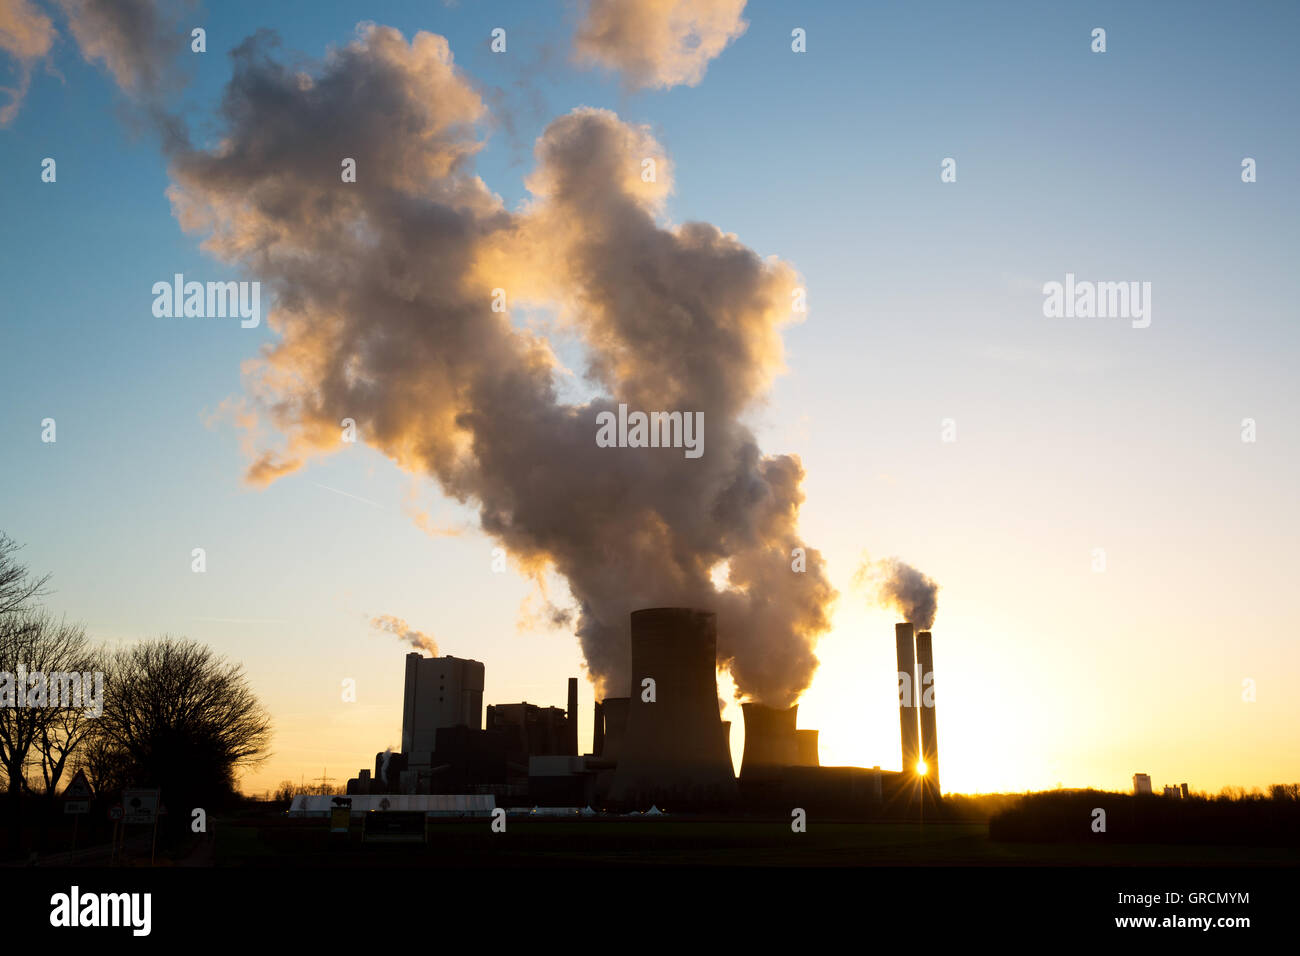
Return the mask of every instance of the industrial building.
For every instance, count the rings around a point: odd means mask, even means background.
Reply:
[[[902,773],[862,767],[821,767],[816,729],[797,728],[798,707],[774,708],[755,702],[743,703],[745,739],[740,776],[734,774],[730,751],[730,723],[721,719],[717,683],[717,616],[711,611],[665,606],[638,610],[630,615],[630,681],[625,693],[595,701],[591,753],[579,753],[577,721],[577,678],[568,679],[566,708],[524,702],[489,705],[483,721],[484,666],[477,661],[407,655],[401,751],[376,754],[374,770],[364,769],[347,785],[349,795],[485,795],[499,806],[574,807],[645,811],[655,807],[673,812],[788,812],[793,805],[815,812],[848,815],[907,815],[922,801],[939,797],[932,635],[903,622],[894,629],[899,672]]]
[[[529,759],[536,755],[560,754],[577,755],[577,680],[569,679],[569,710],[523,703],[488,706],[485,729],[482,704],[485,670],[481,662],[448,656],[431,658],[412,651],[406,657],[401,753],[389,751],[376,754],[374,773],[364,768],[347,785],[348,795],[490,794],[505,804],[527,800],[529,785]]]
[[[406,655],[406,673],[402,733],[402,752],[406,754],[426,754],[434,750],[436,729],[461,726],[477,730],[482,728],[482,700],[485,670],[483,663],[451,657],[425,658],[416,651]]]

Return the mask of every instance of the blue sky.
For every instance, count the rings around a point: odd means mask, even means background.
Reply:
[[[943,584],[935,652],[950,709],[940,709],[940,736],[977,749],[1010,734],[1014,744],[944,775],[947,786],[967,790],[1093,784],[1120,787],[1139,769],[1209,788],[1296,778],[1300,704],[1290,690],[1300,673],[1295,641],[1296,440],[1300,95],[1293,41],[1300,14],[1293,4],[1041,4],[750,2],[747,31],[712,62],[699,86],[637,93],[568,61],[577,5],[534,3],[209,3],[193,20],[207,29],[209,52],[184,59],[192,84],[171,98],[200,142],[220,134],[213,110],[230,75],[227,51],[259,27],[278,31],[286,49],[311,60],[348,41],[361,20],[442,34],[497,116],[475,168],[510,207],[525,199],[533,142],[551,119],[583,104],[650,127],[676,164],[671,221],[704,220],[797,267],[809,291],[809,319],[785,332],[788,371],[753,418],[766,451],[800,453],[808,472],[802,529],[828,557],[841,608],[801,724],[820,727],[834,761],[896,765],[889,614],[868,610],[849,582],[862,552],[904,555]],[[302,773],[346,777],[397,737],[402,648],[367,629],[369,615],[393,613],[436,635],[445,651],[486,661],[489,700],[557,703],[581,661],[571,634],[515,627],[527,582],[488,571],[492,542],[474,529],[474,515],[360,446],[257,491],[244,487],[238,436],[205,416],[241,388],[240,367],[273,333],[218,320],[155,319],[150,286],[179,272],[201,279],[241,277],[203,255],[170,214],[166,160],[107,75],[64,32],[13,123],[0,133],[3,198],[0,527],[26,545],[29,564],[54,573],[51,605],[108,641],[187,633],[243,661],[278,722],[277,755],[254,780],[259,787]],[[1153,283],[1153,324],[1043,318],[1041,286],[1065,276]],[[413,525],[401,504],[410,493],[461,536],[430,538]],[[1044,715],[1036,733],[1018,736],[1010,696],[1030,691]],[[1259,703],[1243,708],[1234,690],[1246,676],[1261,679]],[[358,680],[358,705],[338,705],[340,678]],[[494,26],[508,29],[508,54],[488,52]],[[190,548],[207,549],[208,573],[190,574]],[[807,29],[808,53],[790,53],[792,27]],[[1107,53],[1089,52],[1090,30],[1107,29]],[[39,181],[44,156],[58,160],[57,184]],[[939,443],[940,421],[955,418],[959,441]],[[1241,183],[1240,161],[1257,159],[1259,182]],[[939,183],[943,158],[957,159],[957,183]],[[1110,555],[1104,577],[1088,567],[1094,547]],[[57,419],[57,444],[39,441],[44,417]],[[1245,417],[1258,420],[1259,442],[1240,442]],[[1187,727],[1192,712],[1219,729]]]

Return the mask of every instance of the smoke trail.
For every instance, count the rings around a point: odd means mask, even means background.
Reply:
[[[126,94],[137,98],[151,99],[165,92],[165,87],[176,85],[179,75],[177,60],[184,52],[190,40],[186,18],[192,14],[196,5],[193,1],[167,2],[160,0],[56,0],[69,20],[70,29],[87,62],[101,62]]]
[[[576,630],[597,693],[627,694],[629,612],[638,607],[678,604],[717,609],[720,661],[729,666],[741,694],[786,707],[809,685],[818,662],[812,651],[834,597],[821,556],[796,533],[803,469],[796,456],[763,454],[740,417],[762,398],[781,364],[780,326],[789,320],[798,276],[788,264],[758,254],[708,223],[663,226],[657,221],[672,184],[670,163],[648,131],[602,110],[580,109],[554,120],[537,141],[528,205],[510,212],[472,171],[486,109],[441,37],[362,24],[355,39],[313,68],[277,62],[269,38],[259,34],[233,51],[234,75],[225,93],[220,147],[174,152],[169,196],[182,227],[205,235],[204,250],[246,269],[276,293],[270,324],[280,339],[246,367],[247,396],[228,411],[251,432],[266,425],[283,443],[255,454],[248,481],[264,485],[339,447],[339,421],[354,418],[359,435],[405,470],[434,477],[447,495],[478,509],[480,526],[531,576],[552,568],[566,579],[578,610]],[[686,459],[679,449],[597,447],[596,416],[622,402],[634,409],[703,413],[707,438],[703,458]],[[601,397],[580,405],[561,402],[555,390],[557,364],[547,339],[491,308],[499,288],[512,308],[524,302],[552,310],[586,348],[586,381]],[[708,571],[729,558],[729,586],[716,590]],[[340,181],[342,158],[356,160],[356,182]],[[656,160],[657,176],[643,178],[646,157]],[[794,548],[805,548],[800,571],[791,568]]]
[[[29,88],[31,75],[34,65],[48,54],[57,35],[51,20],[28,0],[0,0],[0,49],[12,59],[17,78],[17,87],[0,87],[0,92],[8,95],[8,102],[0,107],[0,128],[14,121]]]
[[[897,610],[905,621],[911,622],[919,631],[932,629],[937,610],[937,597],[939,585],[915,568],[896,558],[888,558],[873,562],[866,559],[853,575],[855,584],[871,589],[874,603]]]
[[[416,629],[410,627],[405,620],[389,615],[379,615],[371,620],[372,628],[394,635],[417,649],[426,651],[433,657],[439,656],[438,646],[433,638]]]

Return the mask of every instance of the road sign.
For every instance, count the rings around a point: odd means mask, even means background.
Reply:
[[[159,792],[156,788],[151,790],[128,790],[123,793],[124,822],[128,824],[152,824],[156,822]]]
[[[64,808],[65,814],[88,814],[90,807],[90,801],[76,800],[65,801]]]
[[[63,798],[67,800],[80,801],[88,800],[92,795],[90,786],[83,770],[79,769],[63,793]]]
[[[109,819],[116,821],[122,820],[124,815],[123,806],[117,805],[110,808],[108,812]]]

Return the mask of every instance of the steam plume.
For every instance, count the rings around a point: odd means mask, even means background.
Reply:
[[[733,40],[743,34],[749,24],[742,17],[747,0],[591,0],[574,39],[577,61],[621,71],[628,88],[666,88],[680,84],[694,86],[702,80],[708,65]]]
[[[433,657],[439,656],[438,646],[433,638],[418,630],[410,627],[405,620],[389,615],[379,615],[371,620],[371,626],[377,630],[386,632],[395,636],[409,644],[414,648],[428,652]]]
[[[932,629],[937,610],[937,597],[939,585],[915,568],[896,558],[889,558],[873,562],[866,560],[855,573],[854,581],[873,590],[873,599],[879,606],[896,609],[904,620],[914,624],[917,630]]]
[[[339,420],[353,417],[361,436],[402,468],[434,477],[447,495],[477,508],[482,529],[502,544],[525,575],[553,568],[566,578],[578,612],[576,631],[597,693],[627,694],[629,611],[676,603],[718,610],[720,661],[729,665],[740,694],[785,707],[810,683],[817,662],[812,650],[834,597],[820,553],[802,544],[796,532],[803,468],[794,455],[764,456],[742,419],[781,368],[781,338],[798,276],[788,264],[759,255],[710,224],[661,225],[658,218],[671,187],[671,166],[648,131],[601,110],[579,109],[552,122],[536,144],[530,203],[510,212],[472,171],[485,104],[456,67],[445,39],[421,31],[408,44],[396,29],[362,24],[354,40],[311,69],[278,63],[265,36],[252,37],[233,52],[234,74],[224,97],[221,145],[212,151],[187,148],[173,155],[170,197],[182,227],[206,235],[204,250],[245,268],[276,293],[270,324],[280,339],[246,367],[247,398],[231,414],[284,437],[281,447],[258,450],[247,479],[261,485],[299,469],[310,457],[338,449]],[[708,436],[702,459],[656,448],[598,448],[595,416],[621,402],[637,409],[702,412]],[[587,349],[586,380],[599,397],[573,405],[557,399],[556,362],[547,339],[491,309],[494,288],[505,289],[510,301],[550,308]],[[716,591],[708,570],[729,558],[729,586]],[[340,158],[356,159],[357,182],[340,182]],[[806,572],[792,571],[791,550],[805,547]],[[640,178],[646,157],[658,159],[655,182]]]
[[[68,17],[71,30],[84,57],[89,62],[100,61],[108,70],[125,93],[147,98],[163,93],[162,87],[175,79],[175,59],[189,41],[188,31],[180,29],[180,17],[194,7],[192,0],[164,5],[157,0],[56,0]]]
[[[0,92],[8,94],[9,101],[0,107],[0,127],[8,125],[16,116],[29,88],[32,69],[49,51],[56,36],[52,21],[28,0],[0,0],[0,49],[14,60],[14,69],[17,74],[17,87],[0,87]]]

